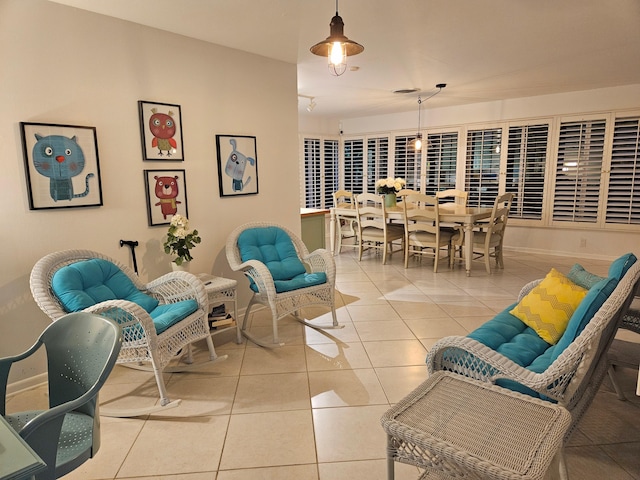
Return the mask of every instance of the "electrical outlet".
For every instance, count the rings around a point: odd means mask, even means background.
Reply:
[[[580,238],[580,247],[582,248],[586,248],[587,244],[587,239],[585,238]]]

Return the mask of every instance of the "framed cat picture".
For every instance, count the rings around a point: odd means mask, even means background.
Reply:
[[[103,206],[96,127],[20,122],[29,206],[30,210]]]

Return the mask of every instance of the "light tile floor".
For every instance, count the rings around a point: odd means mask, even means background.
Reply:
[[[74,480],[150,478],[172,480],[281,480],[386,479],[385,435],[378,421],[382,414],[428,376],[424,361],[429,346],[445,335],[464,335],[515,301],[520,288],[530,280],[543,277],[552,266],[566,273],[577,260],[594,273],[605,274],[609,262],[507,252],[504,269],[488,275],[481,264],[475,265],[470,278],[460,267],[450,270],[444,265],[436,275],[429,260],[421,264],[412,260],[405,271],[401,255],[393,255],[385,267],[374,253],[358,262],[351,251],[336,256],[338,316],[345,329],[318,332],[289,319],[281,320],[280,333],[287,346],[272,351],[249,344],[236,345],[228,331],[214,337],[218,353],[228,355],[228,360],[208,365],[198,372],[165,375],[170,396],[184,400],[179,407],[151,417],[126,419],[102,418],[102,446],[97,456],[64,478]],[[637,370],[621,369],[619,375],[629,401],[618,401],[607,379],[567,447],[569,473],[573,480],[640,480],[640,397],[634,396]],[[141,406],[155,402],[156,388],[151,374],[117,366],[100,395],[103,404]],[[41,387],[15,395],[8,403],[8,412],[45,405],[46,389]],[[271,322],[265,310],[252,314],[252,332],[268,336]],[[417,479],[419,473],[412,466],[396,465],[397,480]],[[305,311],[307,317],[329,322],[331,317],[322,310]],[[205,358],[205,348],[199,344],[197,356]]]

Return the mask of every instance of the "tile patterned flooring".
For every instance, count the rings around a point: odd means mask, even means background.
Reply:
[[[385,436],[378,419],[390,407],[426,378],[425,354],[432,344],[445,335],[464,335],[515,301],[520,288],[527,282],[544,276],[552,266],[566,273],[577,260],[594,273],[605,274],[609,262],[505,252],[505,269],[487,275],[482,264],[475,265],[469,278],[460,267],[450,270],[443,264],[435,275],[430,261],[412,261],[405,271],[402,256],[395,253],[384,267],[379,256],[366,254],[360,263],[351,251],[336,256],[338,316],[346,328],[322,333],[285,318],[280,323],[281,337],[287,345],[274,351],[248,344],[236,345],[228,331],[214,337],[218,353],[228,355],[228,360],[209,365],[197,372],[165,375],[170,396],[184,400],[181,406],[151,417],[120,419],[102,417],[102,446],[97,456],[64,478],[72,480],[123,479],[204,480],[333,480],[386,479]],[[618,401],[607,379],[566,449],[571,480],[640,480],[640,397],[634,396],[637,370],[620,368],[619,377],[629,401]],[[156,388],[151,374],[117,366],[101,393],[102,404],[139,406],[155,402]],[[40,387],[15,395],[8,403],[8,412],[36,407],[46,402],[46,388]],[[270,320],[265,310],[252,314],[251,331],[269,336]],[[396,464],[397,480],[416,479],[419,475],[414,467]],[[330,313],[309,308],[305,316],[330,323]],[[198,344],[197,355],[205,359],[205,348]]]

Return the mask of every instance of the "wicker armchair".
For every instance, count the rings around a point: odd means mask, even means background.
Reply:
[[[565,435],[566,441],[591,403],[609,368],[607,351],[640,283],[640,261],[636,261],[619,282],[613,292],[593,316],[584,329],[542,373],[536,373],[521,366],[472,338],[455,336],[443,338],[432,347],[427,357],[427,364],[430,373],[442,370],[450,371],[485,382],[494,383],[501,379],[514,381],[536,392],[543,398],[557,402],[571,413],[571,423]],[[527,294],[539,281],[528,283],[521,291],[520,298]],[[561,451],[560,453],[561,478],[568,478]]]
[[[169,400],[163,377],[163,372],[178,372],[195,369],[201,366],[193,364],[191,344],[202,339],[206,340],[211,361],[224,360],[227,356],[216,356],[207,321],[208,299],[204,286],[198,278],[187,272],[171,272],[144,285],[128,266],[99,253],[87,250],[67,250],[49,254],[38,261],[32,269],[30,283],[32,295],[41,310],[54,321],[67,314],[63,302],[53,290],[52,283],[55,274],[66,266],[96,259],[105,261],[114,266],[125,275],[140,293],[158,301],[159,307],[168,308],[172,304],[191,299],[197,301],[197,309],[159,333],[149,312],[139,304],[126,299],[110,299],[98,302],[81,310],[112,318],[122,327],[124,340],[117,363],[133,368],[154,372],[161,404],[147,408],[115,410],[103,409],[102,414],[106,416],[125,417],[137,416],[177,407],[181,403],[180,399]],[[187,365],[168,366],[170,360],[181,357]]]
[[[258,345],[265,347],[281,346],[278,334],[278,320],[290,314],[297,320],[306,325],[317,329],[344,328],[338,324],[335,307],[335,263],[330,253],[322,248],[310,253],[301,239],[288,229],[275,223],[263,222],[251,222],[238,227],[228,236],[226,244],[226,254],[230,267],[235,271],[241,271],[249,279],[253,295],[245,311],[241,329],[243,335]],[[262,304],[269,308],[272,316],[273,344],[264,342],[247,332],[247,322],[251,309],[256,304]],[[274,242],[276,235],[278,243],[283,240],[289,250],[289,256],[286,260],[302,267],[301,273],[295,279],[283,277],[282,269],[277,273],[272,272],[260,250],[265,248],[274,255],[277,249]],[[317,305],[330,308],[333,320],[332,325],[316,325],[298,315],[300,308]],[[283,259],[281,254],[280,258],[272,257],[268,260],[280,263]],[[254,237],[247,240],[243,248],[238,244],[249,237]],[[292,289],[292,284],[287,282],[296,282],[296,287]],[[326,280],[321,282],[323,276]]]

